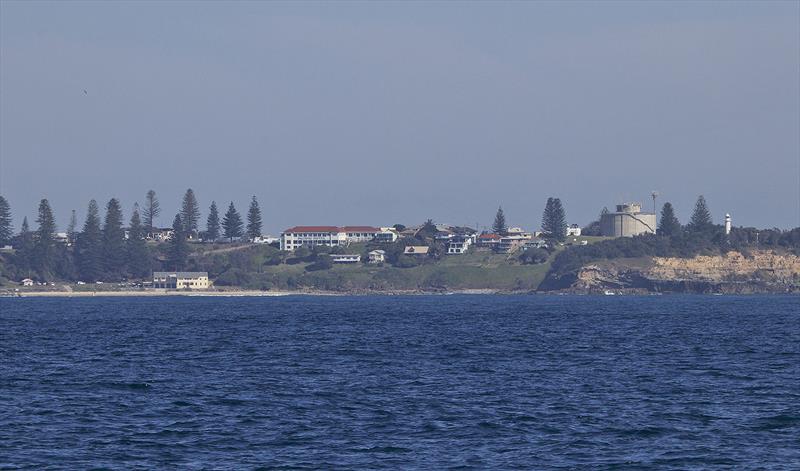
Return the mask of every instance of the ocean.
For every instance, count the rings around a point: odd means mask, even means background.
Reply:
[[[453,295],[449,296],[408,296],[229,298],[189,297],[148,298],[0,299],[0,468],[104,469],[273,469],[800,469],[800,296],[540,296]]]

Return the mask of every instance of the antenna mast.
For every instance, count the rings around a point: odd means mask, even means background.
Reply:
[[[658,224],[658,216],[656,206],[656,200],[659,195],[658,191],[653,191],[652,190],[651,195],[653,202],[654,213],[656,220],[656,227]]]

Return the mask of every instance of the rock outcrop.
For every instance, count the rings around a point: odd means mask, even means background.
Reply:
[[[706,293],[773,293],[800,292],[800,257],[790,253],[777,253],[770,251],[754,251],[746,256],[738,252],[730,252],[724,255],[706,256],[697,256],[693,258],[665,258],[605,260],[585,266],[575,272],[557,277],[549,276],[541,288],[545,290],[566,290],[576,292],[683,292]]]

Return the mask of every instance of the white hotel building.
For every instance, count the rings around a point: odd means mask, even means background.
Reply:
[[[280,238],[280,249],[286,251],[292,251],[303,246],[307,247],[322,246],[333,247],[346,246],[350,243],[359,242],[365,242],[373,240],[377,234],[382,231],[378,228],[367,226],[346,226],[342,227],[330,226],[295,226],[283,232]]]

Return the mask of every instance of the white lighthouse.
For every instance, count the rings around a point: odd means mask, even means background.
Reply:
[[[730,234],[731,230],[731,215],[726,213],[725,218],[725,233],[726,235]]]

